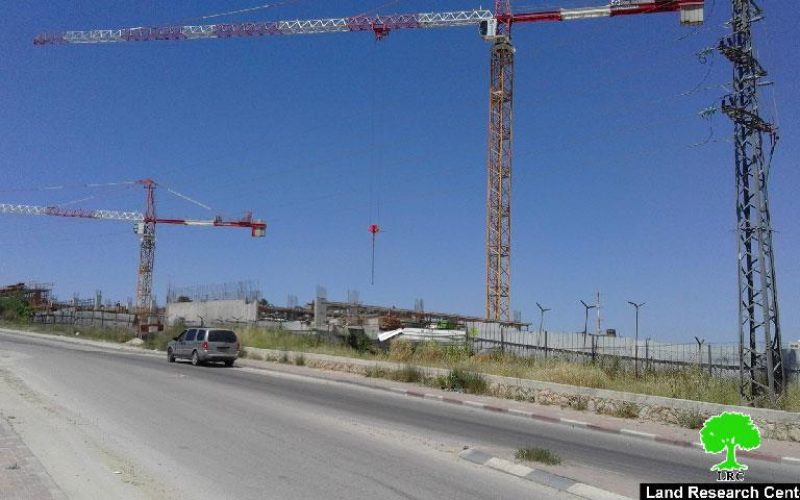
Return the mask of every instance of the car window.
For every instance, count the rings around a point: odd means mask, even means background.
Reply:
[[[190,329],[192,330],[189,330],[185,338],[186,341],[193,341],[195,340],[196,330],[194,329]]]
[[[198,341],[202,341],[205,339],[205,335],[206,331],[204,330],[198,330],[196,340]]]
[[[212,330],[209,334],[209,342],[219,342],[234,343],[238,340],[234,332],[229,330]]]
[[[182,341],[185,337],[187,332],[185,329],[176,339],[178,341]]]

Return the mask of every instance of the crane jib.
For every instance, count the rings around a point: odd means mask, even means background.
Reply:
[[[453,27],[475,25],[495,21],[506,24],[576,20],[593,18],[680,11],[682,24],[700,24],[703,20],[703,0],[670,0],[632,1],[614,0],[610,5],[521,13],[511,13],[496,15],[487,9],[407,14],[359,16],[336,18],[283,20],[258,22],[226,23],[203,25],[140,27],[113,29],[101,29],[40,34],[33,39],[34,45],[116,43],[121,42],[181,40],[309,34],[344,32],[373,32],[379,39],[396,29]]]
[[[143,27],[73,31],[52,34],[48,33],[37,36],[33,42],[37,45],[68,43],[74,44],[137,41],[180,40],[211,38],[254,37],[258,36],[370,31],[377,32],[393,29],[424,28],[476,25],[483,21],[493,19],[493,14],[488,10],[474,10],[431,13],[365,16],[320,19],[235,23],[223,23],[207,25],[182,26]]]

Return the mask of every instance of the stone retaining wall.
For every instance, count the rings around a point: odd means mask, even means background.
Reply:
[[[768,439],[800,442],[800,414],[793,412],[719,404],[568,385],[556,383],[483,374],[490,388],[490,395],[545,405],[553,405],[602,414],[685,426],[724,411],[737,411],[749,414]],[[246,347],[248,354],[271,361],[279,361],[284,357],[290,362],[301,356],[305,365],[314,368],[365,375],[368,369],[376,367],[386,370],[402,369],[406,364],[300,352],[272,350]],[[418,370],[428,377],[444,376],[450,373],[447,369],[417,366]]]

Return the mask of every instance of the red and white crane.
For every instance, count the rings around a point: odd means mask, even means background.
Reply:
[[[491,43],[487,172],[486,280],[486,318],[507,322],[511,320],[510,299],[512,131],[513,73],[513,47],[511,41],[511,27],[516,24],[578,20],[671,12],[679,12],[681,24],[694,25],[703,23],[704,0],[612,0],[609,5],[512,13],[510,0],[495,0],[495,12],[485,9],[388,15],[358,15],[350,17],[188,25],[102,29],[39,34],[32,42],[36,45],[65,44],[94,44],[124,42],[188,40],[352,32],[372,32],[378,40],[386,37],[392,30],[443,28],[465,26],[477,26],[482,37]]]
[[[266,223],[261,220],[253,219],[249,212],[240,220],[224,220],[219,216],[209,220],[180,219],[176,218],[160,218],[156,216],[155,201],[155,190],[157,183],[151,179],[143,179],[135,182],[144,187],[146,194],[146,213],[108,210],[96,210],[74,209],[52,206],[42,206],[15,204],[0,204],[0,213],[37,216],[48,216],[134,222],[134,232],[140,236],[140,257],[137,278],[136,308],[137,320],[141,334],[148,332],[151,326],[157,326],[153,317],[152,304],[152,285],[155,251],[155,229],[157,224],[173,224],[177,225],[246,228],[250,228],[252,237],[265,237]]]

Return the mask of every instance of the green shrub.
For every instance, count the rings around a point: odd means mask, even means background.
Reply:
[[[515,458],[518,460],[532,462],[538,462],[550,465],[556,465],[560,464],[562,460],[560,456],[548,449],[533,447],[519,448],[515,453]]]
[[[301,355],[295,356],[294,360],[294,364],[298,366],[304,366],[305,364],[305,360],[304,355],[300,354]]]
[[[33,311],[29,303],[22,297],[18,295],[9,295],[7,296],[0,297],[0,316],[7,321],[18,321],[23,320],[27,321],[31,319],[33,315]]]
[[[347,346],[360,353],[371,352],[373,345],[372,340],[361,330],[349,330],[346,339]]]
[[[486,393],[488,389],[488,385],[483,376],[477,373],[469,372],[457,368],[450,371],[448,375],[437,379],[441,388],[447,390],[472,394],[482,394]]]
[[[286,351],[283,351],[278,361],[280,362],[278,363],[289,363],[289,359],[288,354]]]
[[[706,416],[694,410],[690,411],[683,411],[678,413],[677,418],[678,424],[683,427],[691,429],[701,429],[705,422]]]

